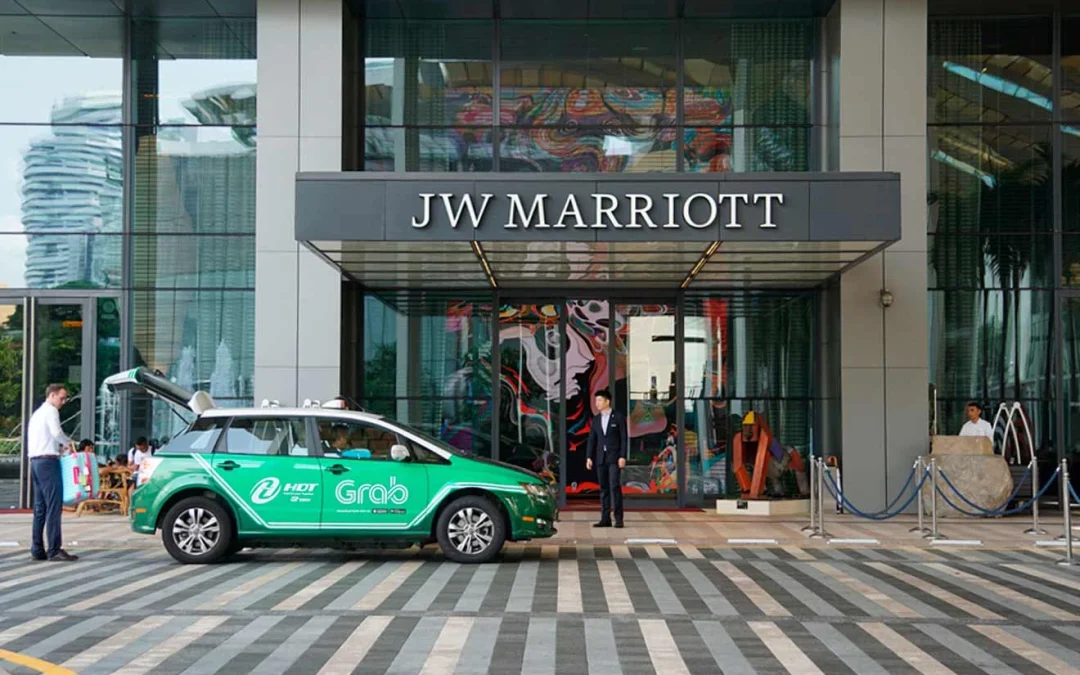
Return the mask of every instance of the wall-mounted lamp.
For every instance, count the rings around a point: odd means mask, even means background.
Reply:
[[[879,293],[879,299],[880,303],[883,308],[887,308],[891,306],[894,301],[894,297],[892,293],[887,289],[882,288]]]

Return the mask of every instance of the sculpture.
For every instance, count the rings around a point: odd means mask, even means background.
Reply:
[[[801,455],[794,449],[785,451],[778,439],[773,435],[763,416],[751,411],[743,417],[741,431],[735,435],[732,443],[734,475],[740,487],[742,497],[746,499],[757,499],[765,495],[767,478],[771,480],[774,494],[783,496],[781,474],[790,469],[795,475],[799,492],[804,495],[809,487],[805,479],[805,464]],[[752,464],[752,472],[746,468]]]

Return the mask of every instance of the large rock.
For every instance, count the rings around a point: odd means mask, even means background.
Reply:
[[[945,481],[941,474],[947,475],[952,484],[972,503],[988,510],[1000,507],[1013,491],[1014,485],[1010,469],[1003,457],[996,455],[946,454],[941,455],[933,454],[938,470],[938,487],[954,504],[966,511],[973,513],[977,511],[962,500]],[[967,517],[954,509],[938,496],[938,517]],[[928,478],[923,496],[924,509],[928,516],[931,512],[931,484]]]
[[[972,436],[947,436],[939,435],[932,437],[932,454],[936,456],[951,454],[988,455],[995,455],[991,438]]]

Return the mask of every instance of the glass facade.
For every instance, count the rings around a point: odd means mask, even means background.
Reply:
[[[363,23],[364,85],[364,169],[380,171],[624,172],[709,172],[804,171],[818,166],[812,152],[812,60],[815,38],[813,19],[790,18],[765,21],[463,20],[442,21],[370,19]]]
[[[102,385],[103,378],[129,365],[148,365],[185,386],[206,388],[227,406],[250,402],[252,396],[254,307],[256,32],[254,17],[169,18],[49,16],[0,15],[0,225],[0,300],[4,341],[22,349],[32,344],[37,361],[35,391],[50,379],[60,378],[94,402],[78,432],[81,436],[91,425],[103,456],[119,453],[121,434],[166,440],[181,424],[167,409],[135,398],[127,411]],[[4,367],[0,379],[20,390],[3,400],[4,448],[19,434],[22,367]],[[22,317],[31,306],[35,320],[28,323]],[[62,359],[43,348],[66,350]]]
[[[1061,96],[1061,114],[1055,114],[1055,77],[1064,88],[1076,75],[1069,52],[1073,38],[1065,38],[1060,64],[1054,65],[1054,21],[1049,17],[931,18],[929,22],[928,95],[928,262],[931,387],[936,391],[938,433],[955,434],[963,423],[965,402],[975,399],[988,408],[984,416],[992,418],[1000,401],[1020,401],[1031,420],[1037,449],[1056,453],[1055,406],[1056,292],[1071,285],[1068,271],[1076,258],[1069,231],[1076,229],[1070,201],[1070,151],[1077,132],[1069,123],[1070,97]],[[1063,210],[1055,209],[1055,190],[1061,190]],[[1056,256],[1062,255],[1064,275],[1056,271]],[[1060,152],[1061,168],[1054,170]],[[1074,21],[1065,19],[1063,31]]]
[[[782,444],[805,455],[811,444],[814,292],[684,294],[675,290],[652,301],[601,294],[580,298],[564,291],[547,294],[542,266],[531,278],[537,293],[524,296],[493,292],[450,296],[414,291],[363,291],[363,371],[354,379],[366,407],[413,423],[459,447],[536,471],[568,498],[594,496],[598,490],[594,473],[585,470],[585,452],[597,390],[609,389],[628,421],[631,450],[624,485],[625,494],[688,502],[739,494],[723,461],[732,435],[742,430],[726,418],[753,410],[765,417]],[[363,65],[362,126],[364,156],[360,168],[370,171],[629,172],[729,172],[806,171],[819,166],[812,147],[816,23],[814,19],[733,20],[406,20],[373,18],[360,23]],[[794,494],[780,474],[771,483],[775,494]],[[488,251],[501,274],[518,274],[500,267],[498,243]],[[698,373],[680,386],[678,372]]]

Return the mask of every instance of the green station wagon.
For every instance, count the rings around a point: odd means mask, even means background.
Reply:
[[[150,535],[160,530],[166,550],[181,563],[212,563],[246,548],[295,546],[348,548],[403,547],[437,542],[449,560],[466,563],[484,563],[497,555],[505,542],[553,536],[558,513],[554,495],[537,475],[509,465],[471,456],[411,428],[374,414],[332,407],[235,409],[217,408],[205,392],[192,393],[147,370],[140,368],[109,377],[105,384],[114,391],[138,391],[194,413],[196,421],[138,468],[130,515],[133,531]]]

